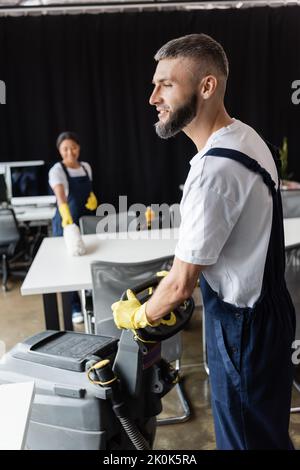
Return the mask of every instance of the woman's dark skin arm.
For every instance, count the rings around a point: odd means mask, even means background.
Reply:
[[[65,192],[65,190],[63,184],[58,184],[54,186],[53,190],[56,197],[58,207],[62,204],[67,202],[67,198]]]

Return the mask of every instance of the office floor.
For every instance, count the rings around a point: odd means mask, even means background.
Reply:
[[[200,308],[197,307],[188,328],[184,331],[183,340],[182,374],[184,378],[184,387],[192,408],[192,416],[186,423],[158,427],[155,443],[155,449],[161,449],[178,450],[182,449],[201,450],[215,449],[214,431],[210,405],[210,398],[209,381],[203,367],[202,356],[202,337]],[[0,338],[5,344],[7,350],[17,342],[44,329],[42,300],[41,296],[30,296],[22,297],[19,290],[20,282],[10,283],[11,290],[6,293],[0,291]],[[179,403],[173,390],[163,401],[164,405],[163,415],[170,415],[179,414]],[[290,434],[296,448],[300,450],[300,413],[291,415]],[[300,394],[293,390],[293,406],[300,406]]]

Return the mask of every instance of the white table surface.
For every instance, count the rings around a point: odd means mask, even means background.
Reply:
[[[125,262],[141,262],[155,259],[166,256],[173,256],[178,238],[178,229],[165,229],[148,231],[131,232],[131,237],[135,235],[136,239],[111,239],[115,236],[123,236],[119,234],[84,235],[83,239],[88,252],[83,256],[73,258],[67,253],[63,237],[45,238],[42,243],[26,277],[21,287],[21,294],[26,295],[65,292],[92,288],[91,270],[90,265],[92,261]],[[285,247],[300,244],[300,218],[284,219],[285,235]],[[156,235],[158,239],[153,239]]]
[[[120,239],[123,235],[125,238],[129,234],[110,234],[84,235],[83,238],[87,251],[85,255],[78,257],[68,255],[63,237],[45,238],[42,243],[21,287],[22,295],[57,293],[92,288],[91,270],[90,266],[92,261],[124,262],[141,262],[156,259],[167,256],[173,256],[178,238],[178,229],[165,229],[148,231],[130,232],[130,236],[135,238]],[[117,240],[112,238],[118,236]]]
[[[56,207],[52,206],[38,207],[33,207],[19,206],[14,208],[16,217],[19,222],[23,222],[44,221],[49,221],[55,216]]]
[[[34,395],[34,381],[30,382],[0,385],[0,450],[20,450],[24,449],[29,421]]]
[[[12,197],[10,201],[13,207],[21,206],[29,206],[40,207],[55,206],[56,204],[56,196],[54,195],[44,195],[44,196]]]

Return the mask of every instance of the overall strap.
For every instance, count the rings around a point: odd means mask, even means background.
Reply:
[[[68,184],[69,182],[70,176],[65,165],[61,162],[60,163],[60,164],[67,178]]]
[[[274,195],[276,192],[276,184],[273,180],[271,176],[257,161],[251,158],[247,155],[239,151],[233,149],[225,148],[220,148],[214,147],[207,151],[203,156],[208,156],[210,155],[216,157],[221,157],[230,159],[238,162],[242,164],[252,171],[256,173],[260,174],[264,182],[268,187]]]
[[[284,233],[282,207],[280,188],[276,189],[276,185],[271,176],[258,162],[245,154],[236,150],[225,148],[212,148],[204,155],[211,155],[215,157],[222,157],[237,161],[242,164],[250,170],[261,175],[264,182],[271,191],[273,202],[273,212],[271,233],[265,266],[261,296],[262,298],[267,290],[271,291],[274,285],[281,286],[284,280],[285,262],[285,256]],[[269,146],[273,158],[276,164],[276,160]],[[269,276],[271,272],[273,276]]]
[[[89,179],[90,181],[90,179],[89,175],[86,168],[80,161],[80,165],[84,171],[86,175]]]
[[[65,165],[64,166],[63,162],[60,162],[61,165],[64,172],[65,172],[68,182],[69,182],[70,176]],[[84,170],[85,174],[89,179],[90,180],[89,174],[88,174],[87,170],[84,165],[83,166],[81,162],[80,164],[81,168]]]

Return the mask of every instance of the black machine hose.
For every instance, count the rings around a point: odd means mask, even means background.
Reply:
[[[119,387],[119,383],[113,371],[109,360],[106,359],[99,362],[95,360],[89,361],[87,374],[90,381],[94,384],[111,388],[111,399],[113,411],[120,422],[125,432],[134,446],[138,450],[149,450],[151,447],[135,423],[127,416],[125,403],[124,402]],[[94,378],[90,375],[93,374]]]
[[[135,424],[130,418],[126,417],[121,417],[117,415],[118,418],[124,430],[137,450],[150,450],[150,446],[140,431]]]

